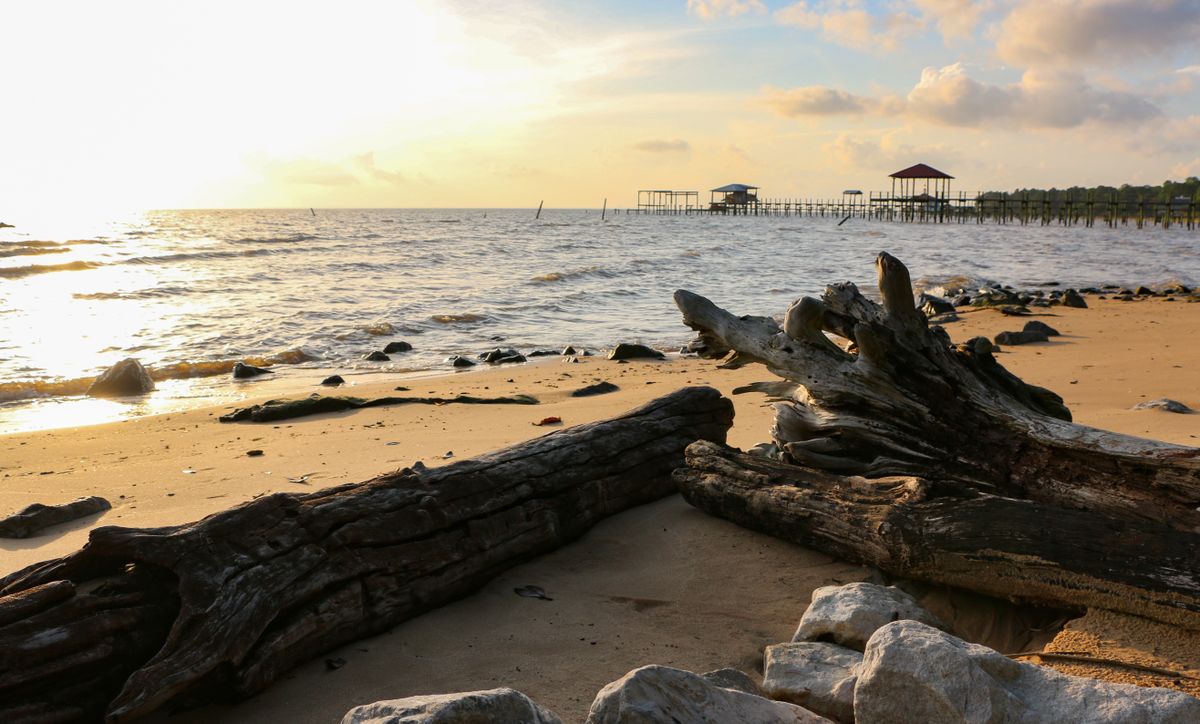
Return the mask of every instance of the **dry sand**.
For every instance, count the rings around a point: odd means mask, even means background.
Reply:
[[[171,721],[330,722],[354,704],[385,698],[507,685],[524,691],[568,720],[581,720],[597,689],[642,663],[663,663],[702,672],[727,665],[754,671],[765,644],[788,640],[815,586],[868,578],[871,571],[704,516],[674,497],[607,519],[574,544],[510,570],[475,594],[398,627],[387,634],[328,653],[347,662],[332,672],[319,660],[298,667],[289,678],[246,703],[185,714]],[[402,383],[414,395],[531,393],[542,401],[538,406],[409,405],[318,416],[275,424],[219,424],[215,418],[226,409],[196,410],[97,426],[0,436],[0,515],[34,502],[59,503],[92,493],[109,498],[114,510],[24,541],[0,541],[0,574],[76,549],[96,524],[147,526],[185,522],[273,491],[302,491],[362,479],[421,460],[430,465],[463,458],[543,434],[532,422],[559,415],[567,426],[608,417],[686,384],[709,384],[728,394],[735,386],[772,377],[759,367],[723,372],[710,362],[682,359],[618,364],[593,356],[573,365],[558,361],[410,380],[396,379],[342,388],[341,394],[383,396]],[[1200,330],[1200,304],[1091,300],[1092,310],[1054,308],[1040,318],[1065,334],[1052,342],[1008,349],[998,359],[1017,375],[1061,393],[1080,423],[1196,446],[1200,416],[1128,409],[1140,401],[1166,396],[1200,409],[1200,370],[1195,341]],[[1126,617],[1093,614],[1071,624],[1050,648],[1087,651],[1200,675],[1200,649],[1163,646]],[[759,394],[739,395],[730,444],[744,448],[766,439],[772,413]],[[1020,327],[1023,322],[989,311],[970,312],[945,327],[956,341]],[[1094,665],[1072,672],[1162,685],[1165,678]],[[621,391],[596,397],[572,399],[568,392],[601,379],[615,382]],[[555,601],[520,598],[511,589],[528,583],[543,586]],[[316,375],[291,396],[316,390]],[[1021,647],[1006,633],[1007,648]]]

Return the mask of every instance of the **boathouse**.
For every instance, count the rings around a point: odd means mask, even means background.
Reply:
[[[757,195],[758,187],[739,183],[732,183],[711,190],[710,203],[710,211],[716,211],[724,213],[747,213],[750,208],[755,206],[759,203]]]

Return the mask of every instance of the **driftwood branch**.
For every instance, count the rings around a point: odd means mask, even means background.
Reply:
[[[877,260],[881,303],[867,299],[850,282],[830,286],[820,300],[805,297],[787,311],[782,325],[767,317],[738,317],[683,289],[674,296],[686,324],[700,333],[692,348],[729,366],[760,362],[783,380],[750,386],[777,401],[772,437],[779,452],[775,460],[757,459],[709,446],[695,445],[677,479],[687,500],[713,514],[853,560],[868,562],[896,575],[956,585],[994,595],[1063,606],[1111,608],[1200,628],[1200,449],[1140,439],[1074,424],[1059,395],[1019,380],[994,359],[991,343],[980,337],[955,346],[941,327],[931,326],[915,305],[907,268],[885,252]]]
[[[307,495],[275,494],[211,516],[193,524],[149,529],[98,527],[80,552],[0,578],[0,721],[131,720],[165,706],[185,706],[244,697],[264,688],[292,666],[340,644],[386,630],[404,620],[472,591],[503,569],[576,538],[603,517],[672,492],[671,470],[682,464],[684,447],[696,439],[723,441],[733,415],[732,403],[710,388],[686,388],[612,420],[562,430],[498,452],[433,470],[405,470]]]

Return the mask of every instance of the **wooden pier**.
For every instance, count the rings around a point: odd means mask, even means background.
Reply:
[[[625,212],[676,215],[789,216],[824,217],[843,221],[854,218],[915,223],[999,224],[1126,227],[1124,226],[1200,229],[1200,192],[1172,196],[1167,183],[1159,195],[1131,194],[1132,189],[1104,191],[1074,189],[1009,193],[1002,192],[950,193],[951,176],[922,163],[891,174],[892,190],[865,194],[857,190],[846,190],[839,199],[759,198],[757,186],[733,184],[713,189],[710,203],[702,207],[697,191],[639,191],[637,208]],[[1182,188],[1191,193],[1196,180],[1189,178]]]
[[[862,199],[760,199],[754,204],[709,208],[695,206],[659,208],[652,211],[630,209],[627,213],[648,213],[689,215],[778,216],[825,217],[835,219],[856,218],[887,221],[921,223],[991,223],[1028,225],[1097,226],[1142,228],[1148,226],[1200,228],[1200,203],[1196,198],[1165,201],[1153,199],[1120,200],[1116,197],[1098,198],[1091,194],[1075,195],[1064,192],[1037,194],[981,193],[970,195],[964,193],[915,201],[910,197],[894,196],[887,192],[872,192]]]

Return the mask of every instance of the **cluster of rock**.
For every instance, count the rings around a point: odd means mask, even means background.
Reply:
[[[1086,293],[1093,290],[1077,290],[1070,288],[1063,290],[1051,289],[1017,290],[1010,286],[996,284],[970,292],[962,288],[945,289],[940,286],[917,294],[916,304],[928,318],[943,317],[954,314],[955,310],[962,307],[995,308],[1010,314],[1029,314],[1029,307],[1043,307],[1062,306],[1086,309],[1087,304],[1080,291]]]
[[[701,675],[655,664],[636,669],[601,689],[591,705],[587,724],[615,724],[622,722],[755,722],[759,723],[854,722],[1044,722],[1075,721],[1179,724],[1200,721],[1200,701],[1181,692],[1105,682],[1067,675],[1012,659],[986,647],[964,641],[945,631],[949,628],[899,588],[862,583],[817,588],[791,642],[766,647],[761,685],[739,670],[723,669]],[[514,689],[501,689],[377,702],[349,710],[341,724],[508,722],[551,724],[561,719]]]
[[[1193,289],[1183,284],[1175,283],[1156,290],[1144,285],[1139,285],[1132,289],[1115,285],[1108,285],[1098,288],[1091,288],[1086,291],[1100,295],[1099,299],[1110,297],[1120,301],[1138,301],[1157,297],[1162,298],[1166,301],[1174,301],[1178,298],[1185,298],[1189,301],[1200,301],[1200,290]]]

